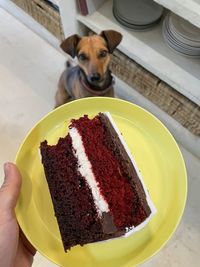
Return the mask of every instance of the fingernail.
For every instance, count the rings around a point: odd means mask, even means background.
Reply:
[[[4,170],[5,176],[9,174],[8,173],[10,168],[10,163],[8,162],[7,161],[4,165]]]

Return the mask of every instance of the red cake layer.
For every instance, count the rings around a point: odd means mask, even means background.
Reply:
[[[144,205],[142,205],[139,193],[134,187],[135,187],[132,182],[132,177],[127,172],[127,166],[122,163],[123,159],[118,147],[113,142],[113,138],[110,130],[112,126],[108,127],[107,122],[103,123],[104,115],[97,116],[91,120],[86,116],[83,117],[78,120],[73,120],[72,127],[76,127],[80,133],[87,156],[92,165],[92,169],[99,186],[101,192],[108,204],[116,226],[118,230],[123,230],[127,227],[136,226],[145,220],[149,212]]]

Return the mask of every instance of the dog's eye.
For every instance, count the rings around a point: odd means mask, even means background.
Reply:
[[[106,50],[102,50],[101,52],[100,50],[99,57],[102,58],[103,58],[107,56],[108,52]]]
[[[84,61],[88,60],[88,57],[84,54],[83,53],[79,55],[78,58],[80,61]]]

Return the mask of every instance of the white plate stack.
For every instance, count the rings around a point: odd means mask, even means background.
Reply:
[[[130,29],[138,31],[142,31],[151,27],[155,25],[160,19],[163,13],[163,7],[159,5],[152,0],[114,0],[113,3],[113,13],[117,21],[121,24],[129,28]]]
[[[164,39],[168,46],[177,52],[185,56],[191,57],[194,58],[200,58],[200,28],[197,27],[193,25],[187,21],[173,13],[169,13],[165,18],[163,23],[163,27],[162,31]]]

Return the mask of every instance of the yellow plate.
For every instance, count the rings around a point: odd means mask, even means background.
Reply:
[[[17,218],[20,225],[29,240],[38,251],[60,266],[80,267],[131,267],[143,262],[160,250],[174,232],[182,216],[186,201],[187,191],[187,180],[186,171],[183,158],[179,149],[173,137],[161,122],[148,112],[141,108],[128,102],[117,99],[96,97],[78,100],[65,105],[53,111],[41,120],[29,133],[25,139],[18,152],[16,159],[16,163],[22,173],[23,179],[22,189],[16,210]],[[54,216],[53,208],[44,174],[39,151],[40,142],[47,139],[50,144],[55,144],[60,136],[65,136],[67,133],[67,126],[72,118],[78,118],[84,114],[92,116],[100,112],[109,111],[122,133],[140,169],[152,199],[157,209],[157,213],[145,228],[129,237],[109,241],[86,245],[82,247],[78,246],[73,248],[67,253],[64,252],[56,220]]]

